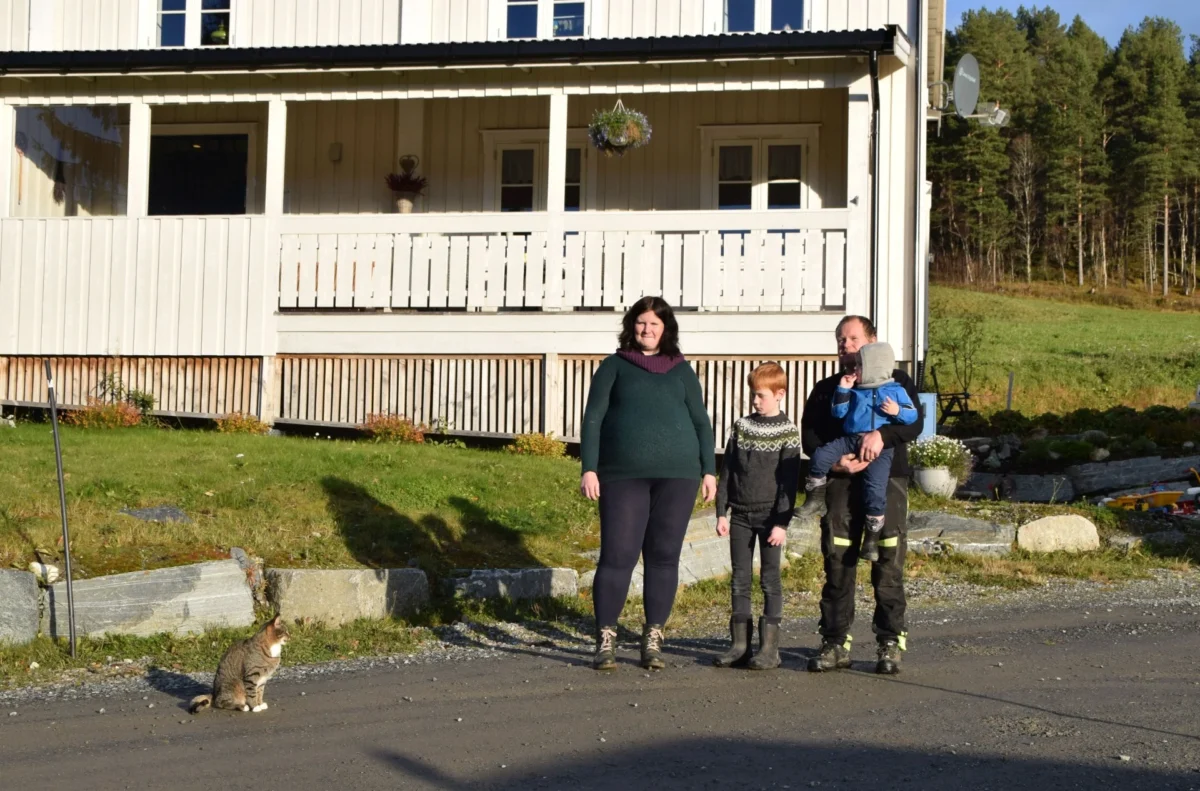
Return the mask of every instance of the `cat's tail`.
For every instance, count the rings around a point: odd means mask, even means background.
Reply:
[[[188,711],[193,714],[196,714],[211,707],[213,699],[211,693],[197,696],[191,700]]]

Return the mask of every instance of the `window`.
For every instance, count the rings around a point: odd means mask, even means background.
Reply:
[[[537,37],[538,0],[507,0],[507,38],[511,39],[520,38],[533,38]]]
[[[539,129],[526,130],[483,130],[484,156],[484,211],[545,211],[547,202],[547,174],[549,163],[548,131]],[[564,181],[564,211],[585,211],[590,208],[589,187],[594,184],[595,157],[588,156],[586,129],[568,129]]]
[[[567,149],[566,155],[565,200],[565,211],[579,211],[582,206],[582,148],[572,147]]]
[[[232,0],[158,0],[157,25],[157,45],[163,47],[226,46],[230,45],[232,10]]]
[[[800,31],[805,29],[803,4],[802,0],[771,0],[771,31],[789,30]]]
[[[753,32],[755,28],[755,10],[756,0],[724,0],[725,4],[724,12],[725,24],[725,32]]]
[[[501,166],[500,170],[499,207],[500,212],[534,212],[534,193],[537,180],[536,166],[537,152],[535,147],[503,148],[500,153]]]
[[[554,3],[552,36],[557,37],[580,37],[585,35],[585,2],[562,2],[556,1]]]
[[[821,196],[813,187],[817,173],[819,128],[817,124],[767,124],[739,126],[706,126],[701,128],[702,150],[706,153],[701,163],[703,187],[708,193],[706,205],[723,210],[793,210],[821,208]]]

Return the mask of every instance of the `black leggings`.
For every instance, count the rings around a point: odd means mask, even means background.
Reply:
[[[644,564],[644,609],[647,624],[664,625],[670,614],[678,586],[678,567],[683,542],[699,485],[698,480],[657,478],[602,481],[599,505],[601,528],[601,553],[593,584],[595,614],[598,626],[615,626],[625,603],[633,571],[641,554]]]
[[[761,558],[760,581],[764,597],[764,616],[776,622],[782,616],[782,589],[780,571],[782,546],[771,546],[766,541],[775,525],[769,524],[769,515],[750,515],[734,513],[730,520],[730,547],[733,572],[731,586],[733,616],[740,620],[748,620],[752,617],[751,600],[752,568],[755,544],[758,544]]]

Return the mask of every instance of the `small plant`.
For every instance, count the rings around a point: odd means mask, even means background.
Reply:
[[[949,363],[960,392],[970,393],[976,378],[976,372],[986,340],[983,315],[976,313],[969,313],[952,317],[939,307],[931,317],[931,336],[938,339],[935,350],[939,359]]]
[[[124,401],[132,405],[145,415],[155,408],[155,399],[152,394],[140,390],[127,388],[119,375],[114,373],[108,373],[97,388],[97,396],[99,400]]]
[[[946,467],[952,476],[960,481],[964,481],[971,471],[972,461],[971,453],[963,443],[948,437],[939,435],[918,440],[909,447],[909,460],[915,467],[928,468]]]
[[[565,455],[567,443],[554,439],[553,434],[531,433],[517,435],[514,438],[514,443],[506,447],[507,452],[516,454],[557,458]]]
[[[235,411],[215,420],[218,433],[235,434],[252,434],[261,435],[269,432],[270,426],[253,415]]]
[[[1011,410],[1002,410],[992,415],[989,422],[992,433],[997,436],[1010,434],[1023,435],[1031,429],[1031,422],[1024,414]]]
[[[621,156],[628,150],[638,148],[650,143],[652,128],[646,116],[642,112],[626,109],[619,99],[612,110],[598,110],[593,116],[588,128],[589,138],[594,147],[610,156],[614,155]]]
[[[63,423],[81,428],[115,429],[138,426],[143,422],[143,413],[138,407],[127,401],[106,402],[98,398],[89,397],[87,406],[82,409],[66,412],[63,416]]]
[[[430,428],[423,424],[417,424],[404,416],[385,414],[374,414],[367,416],[366,420],[358,428],[372,440],[378,442],[414,444],[424,443],[426,433]]]
[[[397,193],[407,193],[415,195],[421,195],[427,186],[428,182],[426,177],[417,175],[409,171],[398,173],[391,173],[385,176],[385,181],[389,189]]]

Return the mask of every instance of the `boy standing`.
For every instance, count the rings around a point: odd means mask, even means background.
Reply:
[[[787,374],[777,363],[764,363],[753,370],[748,378],[754,412],[737,420],[728,438],[716,497],[717,535],[730,537],[732,568],[732,613],[730,624],[732,643],[729,651],[713,659],[718,668],[747,665],[752,669],[772,669],[781,664],[778,651],[782,604],[780,565],[787,526],[792,517],[799,480],[801,445],[799,430],[779,408],[788,387]],[[755,544],[759,546],[761,562],[760,577],[765,601],[764,614],[759,622],[760,645],[758,653],[751,658],[752,622],[750,589]]]

